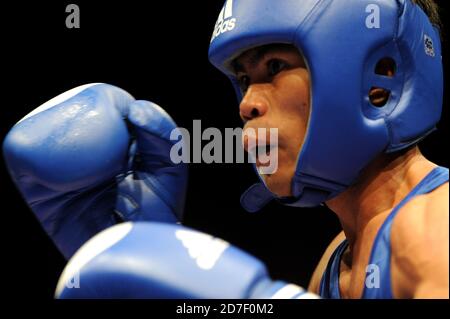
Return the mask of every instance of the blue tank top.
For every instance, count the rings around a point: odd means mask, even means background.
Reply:
[[[369,288],[365,284],[363,291],[362,298],[369,299],[392,299],[393,297],[391,282],[391,269],[390,264],[391,250],[390,239],[392,223],[400,208],[413,198],[418,195],[429,193],[443,184],[449,181],[449,169],[442,167],[436,167],[395,207],[383,223],[376,236],[372,249],[369,261],[369,265],[376,265],[378,269],[377,273],[380,273],[379,288]],[[344,240],[336,249],[331,256],[321,280],[319,293],[322,298],[327,298],[340,299],[339,278],[341,258],[348,246],[347,240]],[[369,271],[365,279],[370,281],[371,272],[369,267]]]

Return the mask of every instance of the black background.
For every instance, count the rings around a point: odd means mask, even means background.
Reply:
[[[16,121],[47,100],[73,87],[90,82],[105,82],[124,88],[137,98],[151,100],[165,108],[179,126],[191,129],[193,119],[202,119],[202,127],[237,127],[241,125],[233,89],[226,78],[209,64],[207,57],[209,42],[216,18],[223,4],[223,0],[191,1],[77,1],[70,2],[21,2],[1,4],[2,60],[3,95],[5,103],[1,108],[1,140]],[[339,231],[339,223],[334,214],[325,208],[311,209],[288,208],[273,203],[257,214],[248,214],[239,206],[239,197],[246,188],[257,180],[249,164],[191,164],[184,224],[222,238],[260,258],[267,264],[273,278],[285,280],[306,286],[313,270],[327,244]],[[4,205],[2,218],[6,269],[2,287],[12,296],[23,296],[34,299],[50,299],[65,262],[43,230],[14,187],[2,162],[1,167],[1,201]],[[431,161],[448,167],[447,143],[448,129],[448,81],[446,81],[446,92],[443,117],[438,130],[421,144],[422,151]],[[65,7],[70,3],[79,4],[81,12],[81,29],[67,29]],[[444,64],[448,65],[448,43],[444,42]],[[443,9],[443,20],[447,27],[448,12]]]

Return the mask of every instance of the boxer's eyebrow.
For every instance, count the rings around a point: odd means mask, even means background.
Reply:
[[[253,50],[250,52],[248,57],[246,57],[246,60],[250,67],[251,68],[253,68],[257,66],[260,62],[260,61],[264,59],[265,55],[273,51],[277,51],[278,49],[277,47],[271,46],[263,46]],[[243,64],[238,61],[239,57],[232,61],[232,65],[233,69],[236,74],[239,72],[245,72],[245,68]]]
[[[249,49],[249,51],[240,55],[231,62],[231,67],[235,74],[241,72],[246,73],[246,67],[247,63],[250,68],[255,68],[265,57],[267,55],[274,52],[291,52],[295,49],[295,52],[300,52],[293,45],[289,44],[279,43],[271,44],[261,46],[253,49]],[[242,57],[245,61],[245,63],[242,63],[239,61]]]

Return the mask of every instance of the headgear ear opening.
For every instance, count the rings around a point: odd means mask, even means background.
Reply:
[[[391,91],[389,89],[382,87],[371,87],[371,88],[368,94],[369,95],[369,99],[372,105],[376,107],[382,107],[386,105],[391,95]],[[377,75],[385,76],[391,78],[395,76],[396,70],[396,65],[395,60],[391,57],[384,57],[378,61],[373,72]]]

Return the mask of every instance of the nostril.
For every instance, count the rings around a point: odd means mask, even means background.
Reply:
[[[252,118],[258,117],[259,116],[259,112],[257,108],[253,108],[250,114]]]

